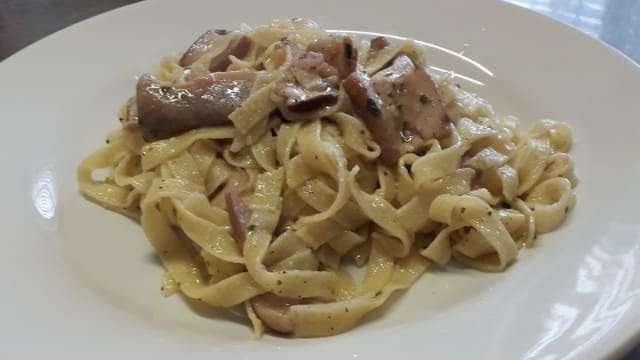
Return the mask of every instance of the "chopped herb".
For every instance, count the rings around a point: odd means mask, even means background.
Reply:
[[[107,139],[105,140],[106,144],[109,144],[110,143],[109,139]]]
[[[379,290],[375,293],[374,297],[377,297],[381,295],[382,294],[382,290]]]
[[[368,112],[374,116],[380,116],[381,112],[376,103],[374,99],[370,98],[368,98],[366,104],[366,108]]]
[[[492,211],[488,211],[487,215],[490,216],[492,215]]]
[[[161,287],[161,291],[164,291],[164,287]]]
[[[419,100],[422,104],[426,104],[430,102],[431,101],[429,97],[425,94],[420,94],[419,96]]]
[[[255,224],[251,224],[247,226],[247,230],[250,231],[251,231],[255,230],[256,226]]]
[[[282,281],[281,280],[277,280],[277,285],[282,285]]]
[[[215,33],[219,35],[224,35],[228,34],[228,30],[224,29],[218,29],[214,30]]]
[[[349,310],[348,308],[347,308],[345,308],[345,312],[347,312],[348,314]]]
[[[461,213],[464,213],[466,210],[466,208],[464,207],[461,208]]]
[[[352,45],[349,43],[345,43],[345,54],[347,59],[351,59],[353,52]]]
[[[124,118],[123,117],[119,117],[119,121],[122,122],[124,121]]]

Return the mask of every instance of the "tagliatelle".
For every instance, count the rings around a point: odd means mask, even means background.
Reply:
[[[144,91],[156,91],[153,96],[164,100],[149,111],[140,98],[130,101],[119,113],[124,126],[108,135],[106,146],[86,158],[79,166],[78,179],[82,193],[105,207],[139,220],[147,237],[164,266],[163,291],[167,296],[176,291],[215,307],[243,305],[258,337],[268,328],[304,337],[333,335],[354,328],[368,312],[385,303],[393,292],[408,288],[430,266],[443,266],[452,261],[484,271],[503,271],[516,259],[520,246],[531,246],[537,235],[560,227],[576,201],[573,189],[577,184],[572,157],[567,154],[572,144],[571,130],[566,124],[547,119],[534,122],[529,132],[522,132],[517,118],[496,116],[490,104],[454,84],[450,75],[434,77],[438,97],[420,93],[414,107],[442,105],[447,117],[446,128],[417,139],[401,125],[401,140],[397,159],[384,156],[390,145],[380,139],[381,130],[375,128],[384,116],[397,119],[407,114],[406,91],[393,85],[388,95],[381,93],[387,83],[375,77],[378,72],[414,71],[405,64],[426,65],[422,49],[410,41],[390,45],[384,40],[341,43],[322,56],[322,39],[333,39],[312,22],[295,18],[233,33],[206,33],[199,41],[211,40],[209,47],[192,47],[185,56],[164,58],[155,79]],[[144,123],[152,120],[147,113],[179,123],[167,113],[174,102],[190,97],[197,82],[213,81],[198,101],[218,101],[210,94],[229,84],[223,106],[231,106],[229,116],[192,119],[218,123],[187,128],[167,135]],[[357,58],[357,72],[366,86],[370,75],[379,100],[367,98],[364,119],[353,94],[358,88],[343,88],[344,69],[334,58],[343,53]],[[363,280],[356,282],[345,268],[349,263],[366,269]],[[187,67],[184,60],[199,49],[205,52]],[[395,109],[385,97],[403,97]],[[208,78],[215,61],[223,70]],[[106,169],[107,175],[99,180],[97,172]]]

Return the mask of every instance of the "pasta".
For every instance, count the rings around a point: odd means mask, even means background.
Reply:
[[[258,338],[268,329],[301,337],[326,336],[350,330],[370,311],[387,301],[393,292],[408,288],[431,266],[445,266],[452,261],[483,271],[504,271],[515,261],[520,248],[533,246],[537,234],[553,231],[561,225],[576,202],[573,190],[577,183],[572,157],[568,155],[572,142],[571,128],[564,123],[546,119],[536,121],[525,133],[514,116],[498,116],[486,101],[456,85],[451,74],[430,76],[422,49],[411,41],[392,43],[381,37],[356,42],[348,37],[328,34],[310,20],[292,19],[232,32],[219,30],[206,32],[186,52],[163,59],[157,74],[140,76],[135,95],[118,112],[122,126],[108,135],[106,146],[87,157],[78,167],[79,188],[90,200],[140,221],[143,231],[166,269],[161,290],[167,296],[177,292],[215,307],[243,306]],[[348,269],[350,265],[365,268],[363,280],[355,280]],[[105,178],[95,175],[106,168]]]

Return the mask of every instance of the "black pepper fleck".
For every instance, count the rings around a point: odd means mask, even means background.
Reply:
[[[376,117],[381,115],[381,112],[376,103],[374,99],[370,98],[368,98],[366,104],[366,108],[369,113],[374,116],[376,116]]]

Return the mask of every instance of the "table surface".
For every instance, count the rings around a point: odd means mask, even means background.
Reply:
[[[640,0],[506,0],[513,3],[551,17],[574,27],[611,45],[638,63],[640,63]],[[4,59],[28,45],[54,32],[84,19],[118,7],[139,1],[137,0],[105,0],[97,1],[75,0],[0,0],[0,61]],[[623,359],[627,360],[640,360],[640,345]]]

